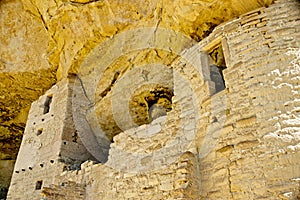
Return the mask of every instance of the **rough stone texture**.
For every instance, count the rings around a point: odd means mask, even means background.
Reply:
[[[85,187],[82,185],[74,183],[75,182],[64,182],[60,184],[62,185],[56,186],[54,185],[49,187],[49,188],[44,187],[42,191],[42,197],[45,199],[51,200],[64,199],[66,200],[71,199],[84,199],[85,195]]]
[[[55,69],[47,62],[47,52],[48,44],[50,40],[47,32],[42,24],[40,19],[25,11],[20,1],[9,1],[5,0],[0,2],[0,24],[1,28],[0,37],[0,77],[1,81],[0,86],[0,153],[0,159],[16,159],[16,155],[21,141],[25,126],[30,105],[34,101],[55,83]]]
[[[267,8],[256,9],[218,27],[206,38],[197,44],[185,47],[184,42],[178,45],[183,51],[166,69],[172,68],[173,76],[169,81],[173,92],[172,109],[166,115],[139,126],[129,126],[114,136],[109,148],[105,144],[109,140],[94,129],[95,123],[93,117],[75,118],[81,107],[87,110],[97,104],[84,104],[93,90],[87,87],[92,85],[95,80],[90,80],[90,69],[79,75],[81,79],[71,76],[63,79],[32,105],[7,199],[170,199],[300,199],[299,185],[300,175],[299,121],[300,29],[300,5],[298,1],[290,0],[281,0]],[[210,74],[210,65],[219,66],[218,60],[210,57],[221,46],[227,67],[223,71],[226,89],[220,91],[216,90],[216,85]],[[111,89],[113,97],[120,90],[128,91],[138,89],[140,76],[143,72],[138,66],[134,66],[128,71],[137,75],[130,76],[132,84],[120,84],[127,74],[117,78],[115,86]],[[96,46],[82,66],[94,66],[99,67],[96,58],[100,51]],[[52,95],[49,113],[44,113],[46,98]],[[116,117],[130,121],[130,114],[121,111]],[[160,35],[163,40],[172,38],[165,35]],[[123,103],[117,108],[131,107]],[[36,132],[43,127],[43,133]],[[25,152],[35,152],[35,156]],[[105,162],[96,164],[96,160]],[[121,98],[116,99],[123,102]]]
[[[4,199],[8,190],[10,183],[11,176],[13,172],[15,162],[13,161],[15,160],[0,160],[0,172],[1,170],[0,177],[0,184],[1,182],[0,189],[0,199]]]
[[[226,116],[216,150],[200,161],[201,183],[206,186],[202,188],[201,197],[212,199],[295,199],[299,198],[299,136],[299,27],[299,2],[289,1],[281,1],[268,8],[258,9],[244,15],[232,22],[216,28],[213,33],[202,43],[208,45],[221,35],[227,65],[227,69],[223,71],[227,89],[226,102]],[[200,136],[198,144],[203,144]]]
[[[0,37],[0,77],[1,81],[0,98],[0,159],[15,159],[18,151],[31,103],[37,99],[58,80],[66,78],[69,73],[76,73],[83,60],[98,44],[122,32],[143,27],[163,27],[178,31],[198,41],[205,37],[218,25],[248,11],[271,4],[272,0],[245,0],[241,1],[233,0],[214,1],[210,0],[199,0],[195,1],[187,0],[155,0],[139,1],[133,0],[117,1],[63,0],[52,0],[48,1],[36,0],[0,0],[0,24],[1,28]],[[111,136],[120,131],[116,126],[112,130]],[[111,121],[109,114],[102,117]],[[147,57],[154,52],[142,54]],[[140,124],[148,120],[146,116]],[[127,62],[120,62],[118,66],[122,65]]]

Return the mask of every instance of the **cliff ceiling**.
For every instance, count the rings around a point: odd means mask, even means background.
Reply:
[[[198,41],[207,36],[216,26],[251,10],[272,4],[272,0],[142,0],[115,0],[111,1],[105,0],[50,0],[46,1],[38,0],[0,0],[0,81],[0,159],[15,159],[21,140],[31,102],[35,100],[59,80],[71,73],[76,73],[75,69],[86,55],[98,44],[122,31],[145,27],[162,27],[178,31]]]

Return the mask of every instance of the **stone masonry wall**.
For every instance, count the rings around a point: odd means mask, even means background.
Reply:
[[[64,172],[58,180],[59,187],[63,188],[66,182],[70,181],[78,183],[86,187],[84,199],[197,199],[199,190],[197,168],[197,160],[191,152],[186,152],[180,156],[176,162],[159,170],[153,170],[147,173],[137,172],[130,172],[118,171],[102,164],[95,164],[92,162],[87,162],[81,165],[81,170],[77,170],[69,172]],[[60,198],[50,194],[46,195],[47,199],[63,199],[69,195],[65,194]],[[48,191],[47,187],[44,191]]]
[[[74,135],[75,131],[74,124],[72,119],[71,104],[69,104],[72,93],[72,79],[67,79],[54,86],[49,90],[35,102],[32,104],[23,139],[22,144],[14,170],[13,176],[11,182],[10,189],[7,199],[40,199],[40,189],[36,189],[36,185],[38,181],[42,181],[41,187],[47,186],[46,187],[56,182],[56,176],[59,176],[65,170],[79,166],[82,160],[93,159],[83,146],[79,138],[74,139]]]
[[[223,71],[227,90],[217,95],[225,95],[226,99],[222,103],[226,105],[225,120],[215,149],[205,157],[200,159],[201,198],[206,199],[299,199],[299,185],[300,169],[299,160],[300,156],[299,147],[299,95],[300,73],[299,69],[300,19],[300,6],[299,1],[278,1],[270,7],[258,9],[244,15],[233,21],[217,27],[211,35],[200,43],[205,51],[218,40],[221,40],[226,61],[227,68]],[[200,133],[198,145],[200,150],[203,144],[203,137]],[[213,96],[206,104],[211,101],[218,96]],[[210,112],[208,116],[212,117]]]
[[[200,60],[202,69],[194,69],[179,58],[173,62],[174,96],[171,111],[164,117],[160,117],[149,124],[127,130],[114,137],[111,146],[107,163],[103,164],[87,161],[77,169],[65,168],[69,166],[57,160],[28,170],[29,165],[18,164],[15,170],[7,199],[40,199],[42,194],[44,199],[65,199],[69,198],[80,199],[295,199],[299,198],[300,163],[299,132],[299,94],[300,23],[300,6],[298,1],[290,0],[281,0],[269,7],[258,9],[243,15],[237,19],[216,27],[212,34],[185,52]],[[225,57],[226,67],[223,71],[226,89],[216,93],[214,82],[210,80],[209,72],[210,62],[210,54],[217,46],[221,46]],[[43,180],[42,188],[36,189],[37,182]],[[22,143],[25,143],[30,135],[27,131]],[[62,138],[69,138],[58,134],[58,142]],[[67,123],[65,130],[73,126]],[[186,85],[190,86],[190,91],[185,89]],[[180,81],[182,77],[187,81]]]

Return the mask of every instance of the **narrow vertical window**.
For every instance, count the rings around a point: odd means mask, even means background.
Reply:
[[[44,181],[38,181],[37,180],[35,189],[37,190],[41,190],[43,182]]]
[[[220,44],[210,52],[209,51],[210,61],[210,74],[211,82],[212,80],[215,84],[215,91],[216,93],[221,91],[225,89],[226,88],[225,83],[225,81],[223,75],[223,70],[226,69],[226,65],[224,56],[221,44]]]
[[[48,96],[47,95],[44,105],[44,110],[43,114],[49,113],[50,107],[50,105],[52,101],[52,95]]]

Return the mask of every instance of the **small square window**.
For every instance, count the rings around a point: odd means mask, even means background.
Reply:
[[[35,189],[37,190],[41,190],[43,182],[44,181],[38,181],[37,180]]]
[[[41,135],[43,131],[42,127],[41,129],[38,129],[37,134],[37,136]]]

